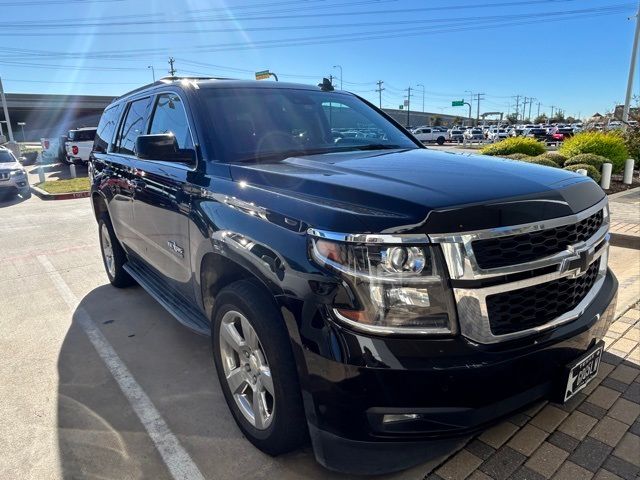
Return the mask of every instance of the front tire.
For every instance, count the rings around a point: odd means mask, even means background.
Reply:
[[[131,276],[123,269],[127,259],[126,255],[116,236],[108,214],[104,213],[99,217],[99,232],[100,244],[103,261],[107,275],[111,284],[118,288],[124,288],[133,285],[135,282]]]
[[[284,322],[271,297],[265,290],[250,280],[242,280],[225,287],[217,296],[212,321],[212,342],[214,359],[219,380],[227,403],[241,431],[257,448],[270,455],[278,455],[298,448],[307,438],[306,419],[304,413],[295,362]]]

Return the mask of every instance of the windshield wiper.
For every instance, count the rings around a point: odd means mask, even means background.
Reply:
[[[353,149],[362,150],[378,150],[399,149],[412,149],[409,147],[403,147],[399,145],[393,144],[383,144],[377,143],[379,144],[371,144],[355,145],[348,147]]]

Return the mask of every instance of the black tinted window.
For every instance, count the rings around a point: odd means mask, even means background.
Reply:
[[[217,158],[224,161],[247,161],[264,157],[272,157],[335,152],[361,149],[390,148],[419,148],[410,138],[377,112],[355,96],[334,92],[277,88],[212,88],[199,90],[200,107],[209,119],[209,130],[212,135]]]
[[[106,152],[113,139],[114,133],[117,127],[118,120],[121,107],[118,105],[105,110],[100,120],[97,130],[94,142],[94,150],[100,152]]]
[[[89,141],[93,141],[95,137],[96,131],[97,130],[92,129],[88,130],[73,130],[69,132],[69,140],[74,142]]]
[[[135,145],[137,137],[145,133],[144,130],[148,116],[150,103],[150,98],[148,97],[131,102],[118,137],[117,150],[119,153],[130,154],[135,154]]]
[[[153,134],[172,133],[175,137],[179,149],[188,149],[193,148],[193,144],[184,107],[179,96],[171,93],[158,95],[149,133]]]

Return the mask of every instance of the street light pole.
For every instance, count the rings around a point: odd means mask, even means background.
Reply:
[[[334,65],[333,68],[339,68],[340,70],[340,89],[343,90],[343,69],[341,65]]]
[[[636,25],[631,57],[629,74],[622,119],[626,129],[626,126],[628,121],[630,104],[632,95],[634,76],[636,72],[635,67],[638,54],[638,44],[640,36],[640,1],[638,5],[638,10],[635,17],[636,19]]]
[[[465,89],[464,93],[470,93],[469,112],[469,118],[470,126],[472,126],[472,111],[473,101],[474,95],[472,91],[466,90]]]
[[[10,142],[14,142],[14,138],[8,110],[6,99],[4,92],[1,77],[0,80],[0,100],[2,103],[4,114],[5,120],[7,124],[7,129],[9,137]]]
[[[152,73],[153,82],[155,83],[155,73],[154,66],[152,65],[147,66],[148,69],[151,69]]]

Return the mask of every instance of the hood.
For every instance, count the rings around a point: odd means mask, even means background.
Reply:
[[[591,179],[564,170],[493,157],[435,151],[427,149],[407,150],[353,152],[297,157],[271,163],[233,164],[230,168],[233,179],[246,185],[273,192],[284,198],[296,198],[325,211],[325,216],[309,207],[309,218],[305,218],[305,212],[298,209],[297,218],[318,228],[332,229],[331,221],[340,211],[352,213],[358,219],[350,231],[373,232],[417,232],[440,233],[512,225],[573,214],[597,203],[605,194]],[[278,210],[277,205],[265,205]]]
[[[0,162],[0,172],[8,171],[12,170],[23,169],[23,166],[17,161],[13,161],[15,162]]]

